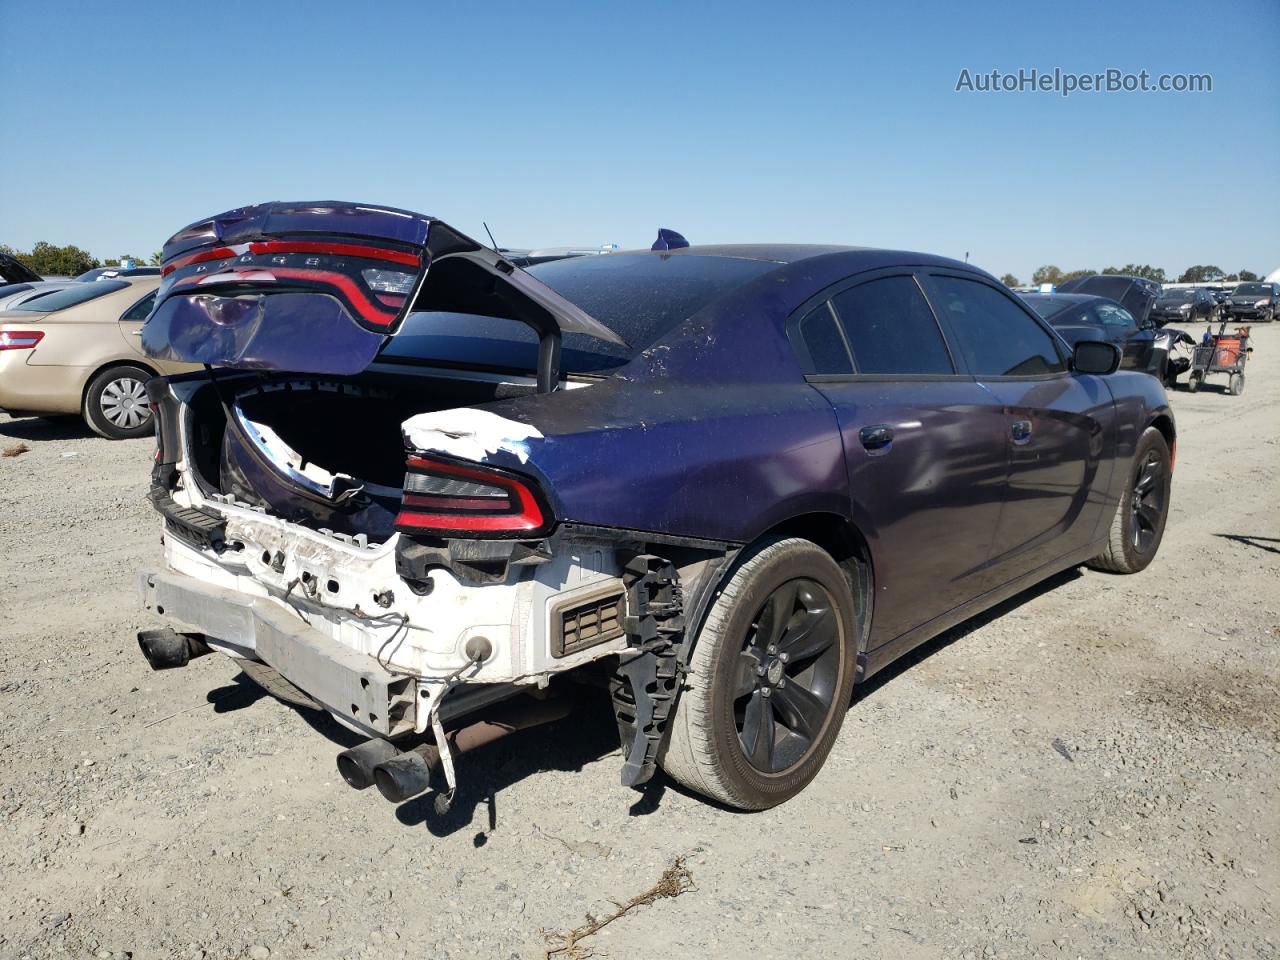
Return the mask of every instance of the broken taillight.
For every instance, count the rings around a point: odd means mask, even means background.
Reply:
[[[532,483],[513,474],[490,467],[465,465],[441,459],[412,456],[408,458],[400,512],[396,519],[396,529],[409,533],[436,533],[443,536],[510,537],[533,536],[548,530],[552,518]]]
[[[42,340],[44,333],[37,331],[2,331],[0,335],[0,350],[32,349]]]

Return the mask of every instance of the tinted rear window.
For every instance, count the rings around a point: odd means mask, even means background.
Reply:
[[[1061,313],[1071,306],[1071,302],[1048,296],[1025,296],[1024,300],[1040,317],[1047,320]]]
[[[127,288],[129,284],[125,282],[112,280],[74,286],[43,295],[13,309],[32,312],[53,312],[81,304],[116,291]]]
[[[802,340],[809,354],[813,372],[817,374],[849,374],[853,372],[850,356],[828,303],[823,303],[800,320],[799,329]]]
[[[831,301],[842,324],[859,374],[953,374],[954,369],[948,350],[929,305],[912,277],[898,276],[874,280],[848,289],[836,295]]]
[[[620,366],[714,300],[780,265],[772,261],[692,255],[614,254],[552,261],[530,267],[527,271],[620,335],[627,342],[625,347],[574,334],[564,336],[562,366],[566,372],[592,373]],[[382,349],[382,357],[411,360],[455,362],[521,370],[535,370],[537,337],[529,327],[509,320],[452,313],[416,313],[407,318],[400,332]]]

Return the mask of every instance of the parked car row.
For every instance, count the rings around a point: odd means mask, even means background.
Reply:
[[[213,650],[238,659],[273,688],[294,690],[367,739],[337,757],[343,779],[399,802],[434,787],[442,811],[466,775],[458,764],[467,746],[553,714],[546,705],[575,683],[608,688],[623,743],[622,783],[640,786],[660,767],[686,787],[739,809],[768,808],[796,794],[817,776],[841,727],[853,688],[925,640],[1060,570],[1083,563],[1122,574],[1143,570],[1158,551],[1169,506],[1176,426],[1150,354],[1128,342],[1149,324],[1120,301],[1081,291],[1036,303],[1043,313],[1072,320],[1058,329],[981,269],[940,256],[891,250],[787,244],[697,246],[666,230],[652,249],[520,264],[431,217],[368,204],[270,203],[213,216],[182,229],[165,244],[163,275],[140,340],[149,364],[190,370],[148,382],[158,441],[150,497],[164,523],[163,563],[139,575],[145,608],[173,623],[137,638],[153,668],[179,667]],[[502,701],[503,725],[480,724]]]
[[[13,414],[80,415],[95,432],[114,440],[148,435],[154,428],[145,384],[151,377],[200,369],[188,364],[174,364],[145,357],[140,346],[141,329],[154,303],[160,277],[146,274],[120,277],[101,277],[89,282],[70,281],[49,285],[34,282],[30,289],[4,298],[5,288],[0,288],[0,406]]]

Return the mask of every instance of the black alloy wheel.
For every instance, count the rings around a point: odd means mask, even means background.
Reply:
[[[1162,529],[1166,505],[1167,486],[1163,481],[1164,463],[1157,450],[1149,450],[1145,457],[1135,479],[1130,500],[1132,514],[1131,535],[1134,548],[1144,553],[1151,551],[1153,543]]]
[[[1163,537],[1171,498],[1172,457],[1169,445],[1162,433],[1154,427],[1148,427],[1139,438],[1130,469],[1130,478],[1124,489],[1113,519],[1105,548],[1087,564],[1093,568],[1110,572],[1130,574],[1144,570],[1155,557]],[[1192,378],[1193,388],[1198,381]]]
[[[831,599],[819,583],[804,578],[788,581],[771,593],[751,624],[738,658],[734,706],[735,722],[740,746],[748,762],[761,773],[780,773],[804,761],[833,711],[840,670],[839,627]]]

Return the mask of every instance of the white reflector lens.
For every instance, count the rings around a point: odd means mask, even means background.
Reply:
[[[375,268],[367,268],[362,271],[362,275],[371,290],[382,293],[402,295],[407,295],[411,293],[416,276],[415,274]]]

